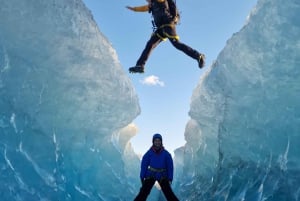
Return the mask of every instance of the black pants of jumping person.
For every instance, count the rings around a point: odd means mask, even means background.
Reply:
[[[155,182],[155,180],[154,178],[150,178],[145,180],[144,181],[142,187],[141,186],[140,191],[136,198],[135,197],[134,201],[146,201],[147,198],[150,193],[153,186]],[[170,185],[169,181],[167,179],[163,179],[159,181],[159,183],[163,192],[165,196],[168,201],[179,201],[175,194],[173,192]]]
[[[194,59],[198,60],[200,53],[187,45],[179,41],[179,37],[176,33],[176,29],[175,25],[171,24],[167,24],[169,25],[163,25],[160,27],[154,32],[149,40],[146,45],[141,55],[136,64],[136,66],[140,66],[144,67],[145,64],[151,52],[159,43],[168,38],[174,47],[183,52]]]

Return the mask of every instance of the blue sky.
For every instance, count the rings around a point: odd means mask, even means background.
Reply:
[[[186,44],[206,55],[206,65],[204,69],[199,69],[196,61],[174,48],[169,41],[163,42],[153,51],[146,65],[145,74],[127,74],[132,80],[140,101],[141,113],[133,122],[138,128],[138,132],[131,142],[136,152],[142,154],[151,146],[152,135],[155,133],[161,133],[163,137],[163,145],[171,152],[175,149],[185,144],[184,136],[184,132],[186,124],[190,118],[188,115],[192,93],[204,72],[209,69],[212,63],[226,44],[226,41],[231,37],[233,33],[238,32],[244,25],[250,12],[256,4],[257,0],[177,0],[177,6],[181,13],[181,18],[180,25],[177,26],[177,33],[180,37],[181,42]],[[145,5],[147,1],[137,0],[102,1],[96,0],[83,0],[91,11],[98,25],[101,32],[108,38],[112,45],[116,50],[122,66],[127,73],[129,67],[134,66],[152,32],[151,16],[148,12],[143,13],[130,11],[124,7],[128,5],[133,6]]]

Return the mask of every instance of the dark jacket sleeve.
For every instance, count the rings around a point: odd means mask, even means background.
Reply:
[[[150,161],[150,154],[148,150],[144,155],[142,159],[141,166],[140,176],[141,180],[145,179],[146,174]]]
[[[174,19],[177,15],[177,11],[176,6],[173,0],[167,0],[169,5],[170,13]]]
[[[168,180],[171,181],[173,180],[173,170],[174,172],[173,164],[173,160],[171,155],[168,151],[167,156],[167,172]]]

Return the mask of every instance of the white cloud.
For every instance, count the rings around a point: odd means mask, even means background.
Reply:
[[[142,80],[141,81],[142,84],[154,86],[158,85],[162,87],[165,85],[164,82],[159,80],[159,77],[155,76],[156,75],[153,75],[146,77]]]

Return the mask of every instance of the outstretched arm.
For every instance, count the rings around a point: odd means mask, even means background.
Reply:
[[[149,5],[145,5],[143,6],[132,7],[130,6],[126,6],[127,9],[137,12],[145,12],[149,11]]]

